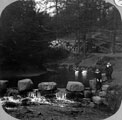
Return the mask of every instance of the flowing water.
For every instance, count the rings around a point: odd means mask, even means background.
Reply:
[[[18,118],[22,120],[61,120],[98,120],[106,118],[112,115],[110,112],[106,111],[102,111],[99,109],[88,106],[83,106],[83,103],[67,99],[65,90],[61,89],[60,92],[55,93],[55,97],[50,99],[48,99],[43,96],[42,97],[40,93],[36,94],[35,92],[30,92],[26,98],[19,97],[18,99],[15,99],[11,96],[7,97],[3,97],[5,98],[1,100],[3,107],[7,113],[16,118]],[[24,102],[26,99],[27,105],[23,104],[23,100]]]

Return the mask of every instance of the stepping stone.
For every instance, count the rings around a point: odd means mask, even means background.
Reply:
[[[67,84],[66,89],[71,92],[80,92],[84,90],[84,85],[80,82],[73,81],[69,81]]]
[[[29,91],[33,89],[33,83],[31,79],[22,79],[24,80],[19,80],[18,83],[18,88],[19,92],[24,92]]]
[[[38,89],[41,91],[52,91],[57,89],[57,83],[53,82],[43,82],[38,84]]]

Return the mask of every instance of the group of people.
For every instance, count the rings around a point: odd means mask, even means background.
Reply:
[[[95,71],[96,85],[96,89],[99,90],[101,89],[103,81],[102,76],[102,71],[101,73],[100,69],[97,68]],[[113,67],[109,61],[106,65],[105,70],[105,75],[107,79],[107,81],[111,81],[112,79]]]
[[[96,89],[99,90],[100,90],[104,81],[108,81],[108,82],[112,80],[113,67],[111,63],[109,62],[108,62],[105,67],[104,72],[102,72],[102,70],[98,68],[97,67],[94,71],[94,76],[96,80]],[[82,74],[82,78],[86,79],[87,78],[88,70],[89,69],[81,68],[83,69],[79,69],[79,67],[77,67],[74,69],[75,73],[75,80],[77,81],[79,77],[80,72]]]

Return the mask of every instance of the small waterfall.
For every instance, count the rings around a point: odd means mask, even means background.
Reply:
[[[66,93],[61,93],[63,94],[56,93],[56,99],[59,100],[66,100]]]

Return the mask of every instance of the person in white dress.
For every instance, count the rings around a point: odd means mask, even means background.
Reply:
[[[78,80],[79,73],[79,69],[80,68],[76,67],[75,72],[75,80]]]

